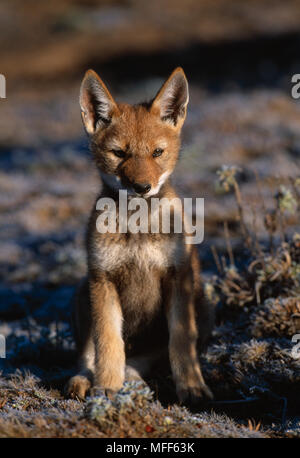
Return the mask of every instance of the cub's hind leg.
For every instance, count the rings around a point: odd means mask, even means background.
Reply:
[[[73,301],[73,306],[72,321],[75,341],[78,353],[78,373],[69,380],[65,389],[67,396],[74,398],[84,399],[87,393],[92,386],[95,366],[95,348],[91,330],[91,317],[89,293],[88,283],[85,279],[80,285]]]
[[[163,351],[157,351],[149,354],[136,356],[130,358],[126,361],[125,376],[126,381],[144,381],[144,377],[148,376],[156,363],[165,356],[166,351],[162,350]]]

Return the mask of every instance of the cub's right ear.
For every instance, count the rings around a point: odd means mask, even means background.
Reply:
[[[84,125],[87,132],[90,135],[94,134],[98,129],[103,128],[110,123],[114,114],[118,114],[119,112],[117,105],[100,77],[92,70],[88,70],[85,75],[80,88],[80,98],[79,100],[81,109],[81,113]]]

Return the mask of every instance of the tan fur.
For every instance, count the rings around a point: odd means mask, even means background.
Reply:
[[[197,341],[202,347],[210,334],[213,322],[213,313],[204,300],[200,279],[200,270],[195,246],[185,244],[185,234],[174,233],[172,224],[170,234],[155,233],[99,233],[96,229],[97,211],[95,206],[90,218],[87,233],[88,277],[80,287],[75,301],[74,316],[75,337],[79,354],[79,374],[70,380],[66,390],[70,396],[83,398],[92,385],[108,390],[118,391],[126,378],[136,379],[145,374],[149,361],[162,354],[162,348],[168,348],[170,363],[180,401],[195,401],[205,395],[210,397],[211,393],[203,379],[197,353]],[[147,183],[152,187],[144,196],[150,213],[150,196],[165,197],[168,203],[177,196],[168,179],[176,165],[180,144],[180,133],[186,114],[188,99],[188,88],[183,69],[175,70],[160,90],[152,103],[135,106],[116,104],[101,80],[93,71],[87,72],[81,87],[80,99],[83,121],[90,140],[92,153],[103,179],[103,188],[99,197],[110,197],[115,200],[117,208],[117,219],[121,218],[118,206],[118,189],[128,189],[128,200],[139,193],[134,192],[136,183]],[[158,148],[164,151],[159,157],[152,155]],[[179,211],[175,205],[173,212]]]

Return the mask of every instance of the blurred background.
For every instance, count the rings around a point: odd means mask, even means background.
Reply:
[[[175,175],[175,181],[183,197],[205,197],[205,242],[199,247],[205,276],[216,270],[210,248],[213,244],[221,251],[225,249],[223,221],[227,221],[235,251],[240,241],[235,242],[237,222],[233,193],[221,194],[216,187],[216,171],[224,164],[241,167],[239,180],[245,202],[249,207],[249,218],[253,217],[253,207],[259,214],[262,205],[255,174],[260,177],[266,207],[273,204],[273,194],[279,180],[286,182],[299,175],[300,139],[300,102],[291,98],[291,76],[300,72],[300,2],[296,0],[162,0],[143,1],[133,0],[54,0],[50,2],[2,0],[0,4],[0,72],[6,76],[8,98],[0,100],[0,319],[0,333],[6,335],[9,358],[0,361],[4,372],[17,367],[33,368],[38,375],[49,373],[55,365],[70,367],[74,363],[64,353],[58,354],[56,345],[67,345],[69,311],[67,306],[75,286],[85,273],[85,252],[83,240],[86,222],[99,186],[99,181],[88,151],[87,142],[81,123],[78,101],[79,87],[85,71],[90,67],[98,72],[117,99],[133,103],[153,97],[162,82],[175,67],[183,66],[190,84],[190,105],[183,135],[182,158]],[[262,238],[266,236],[261,223],[257,220],[257,228]],[[56,338],[54,348],[48,346],[51,336]],[[298,221],[291,215],[290,224],[297,225]],[[38,341],[39,345],[33,350],[30,344]],[[58,376],[57,371],[52,371],[52,377]]]

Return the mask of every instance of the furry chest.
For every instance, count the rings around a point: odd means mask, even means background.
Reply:
[[[146,236],[142,237],[138,234],[127,238],[119,238],[113,239],[108,243],[97,243],[95,247],[94,254],[97,267],[106,272],[110,272],[118,270],[123,267],[128,266],[134,266],[145,273],[153,269],[165,270],[176,263],[176,254],[178,251],[178,244],[176,240],[168,237],[164,239],[158,238],[154,239]]]

